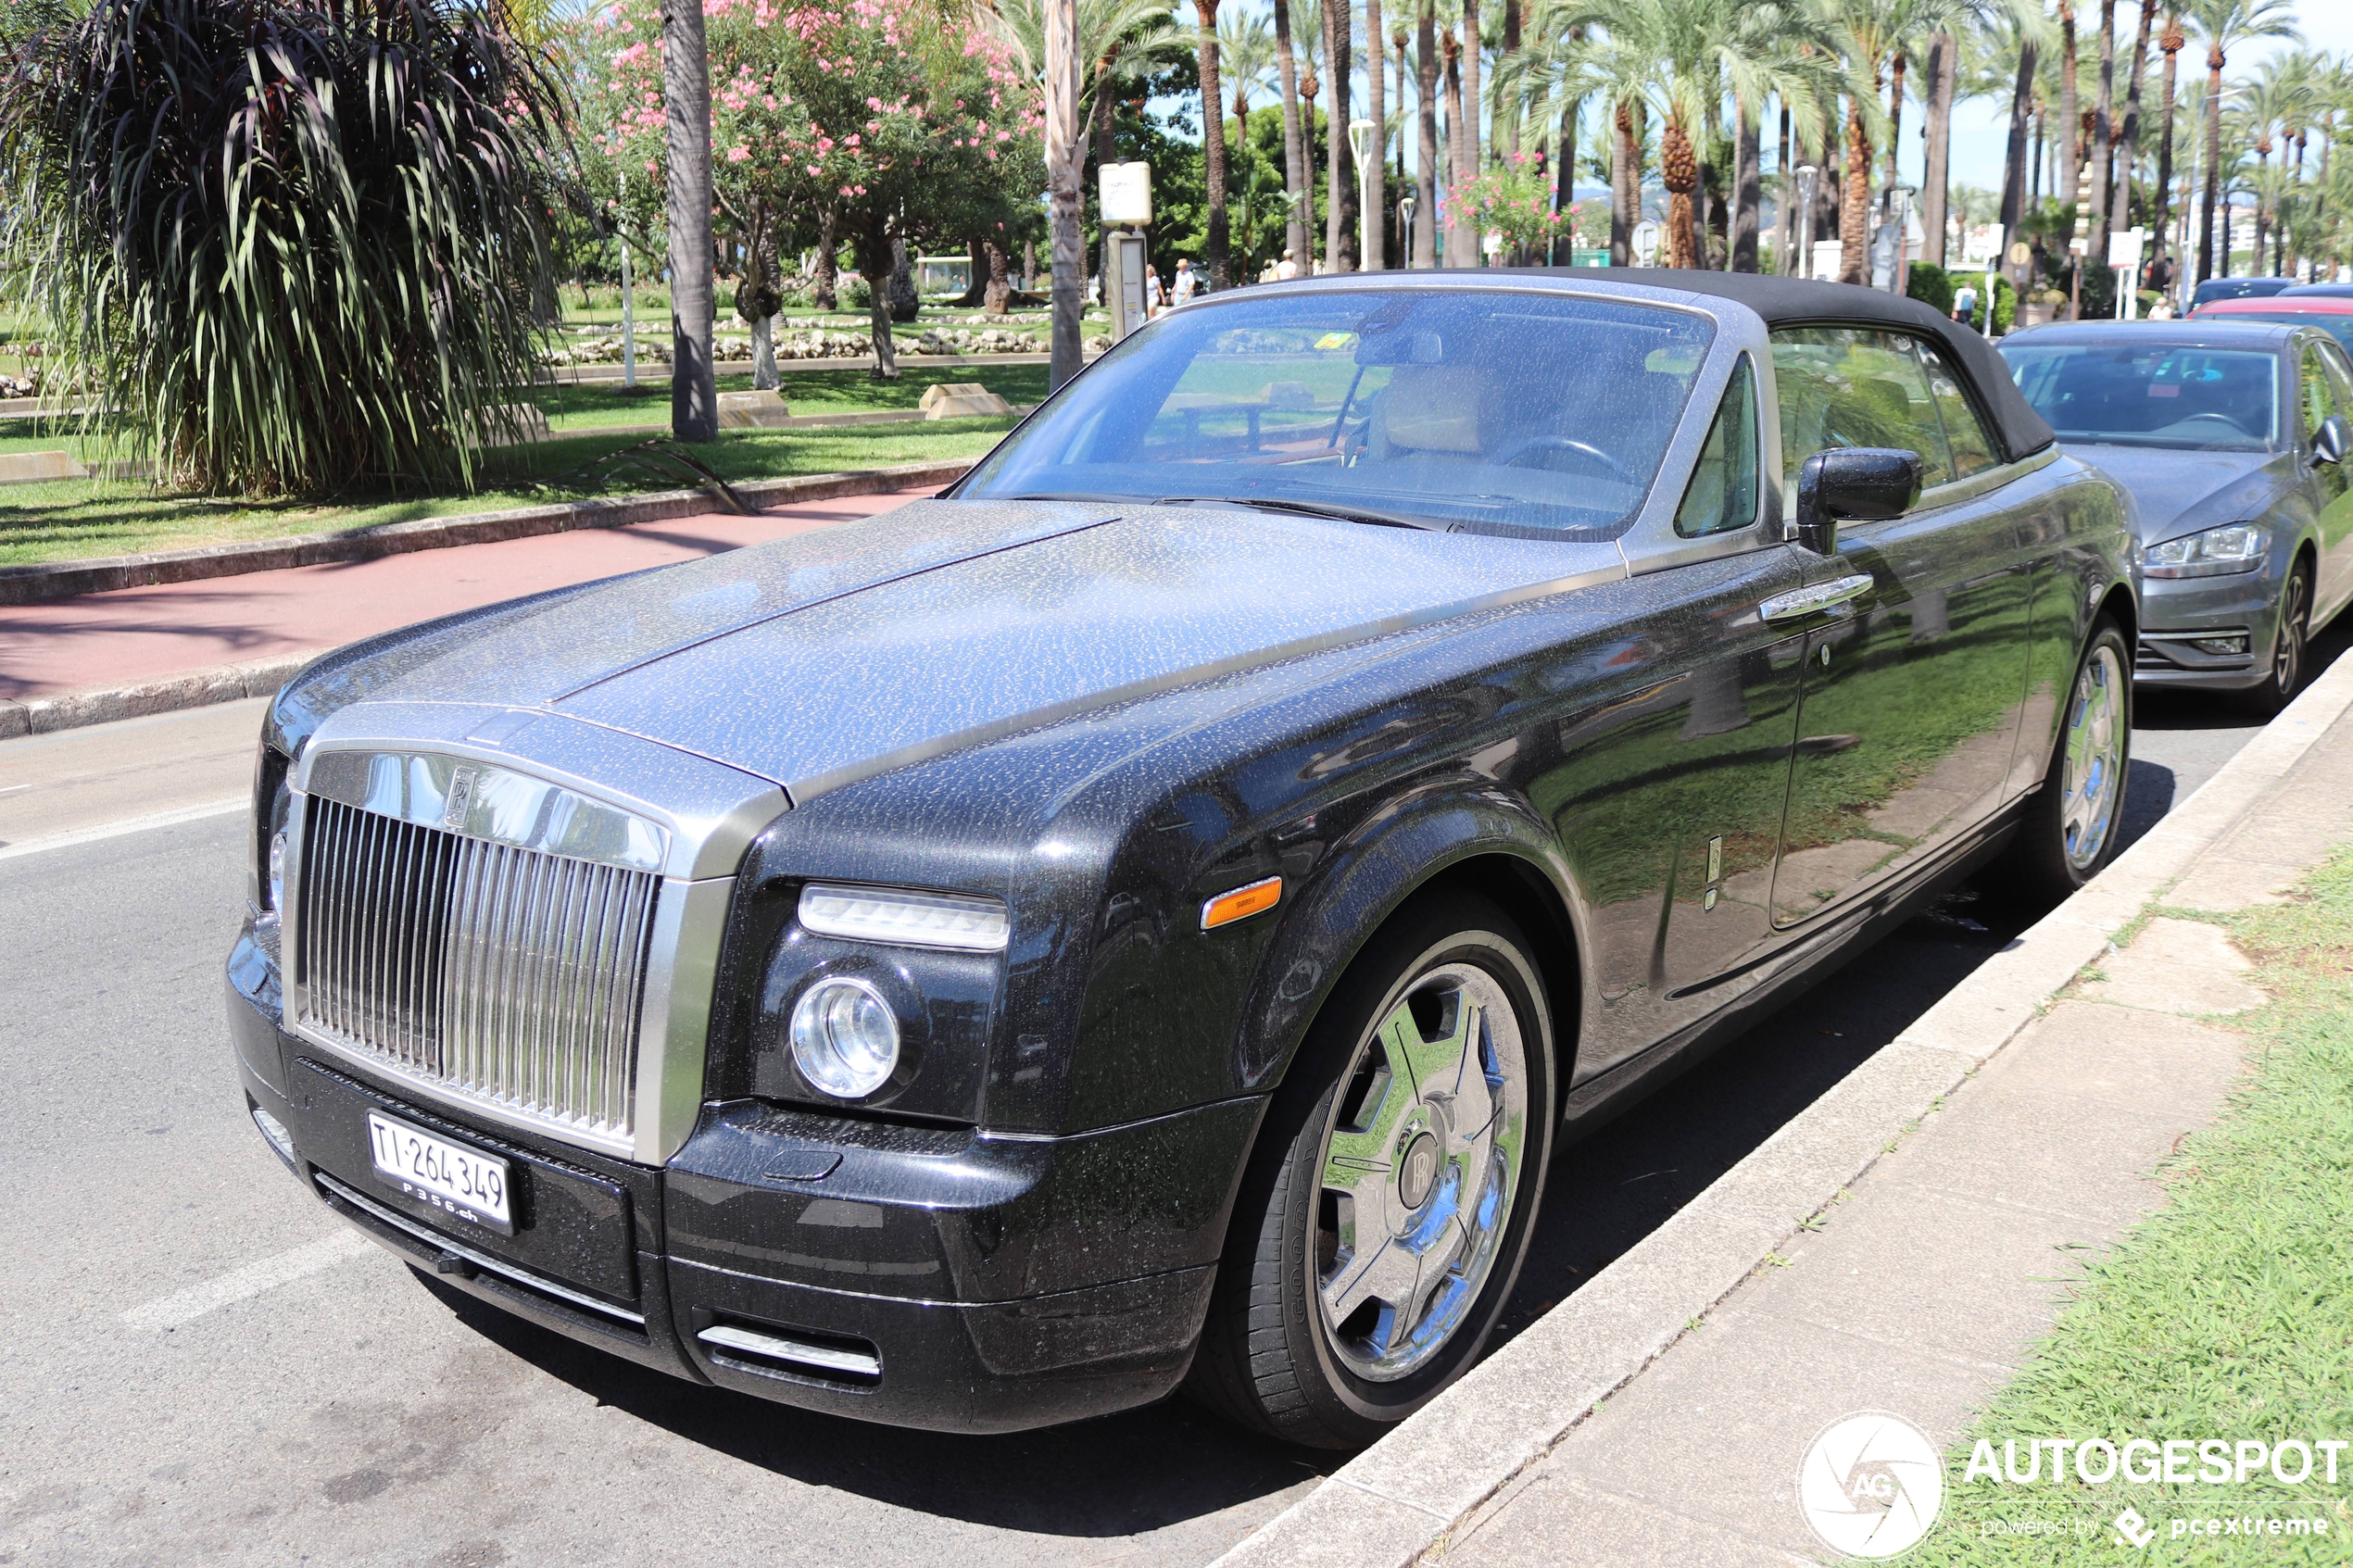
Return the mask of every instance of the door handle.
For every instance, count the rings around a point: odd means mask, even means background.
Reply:
[[[1762,601],[1758,608],[1761,619],[1769,622],[1799,619],[1856,599],[1872,591],[1876,579],[1868,573],[1850,575],[1792,591]]]

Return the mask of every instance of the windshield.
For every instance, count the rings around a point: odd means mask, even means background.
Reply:
[[[2221,350],[2175,345],[2104,343],[2005,346],[2001,351],[2026,399],[2065,442],[2214,450],[2266,450],[2276,441],[2277,371],[2275,356],[2268,351]]]
[[[965,496],[1232,500],[1443,529],[1583,540],[1612,538],[1630,521],[1649,491],[1714,331],[1704,316],[1644,305],[1503,290],[1363,290],[1266,294],[1176,311],[1120,345],[1068,387],[988,458],[957,494]]]

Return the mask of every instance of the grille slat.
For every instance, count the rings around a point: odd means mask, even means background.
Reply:
[[[313,797],[305,819],[296,974],[304,980],[303,1024],[347,1049],[439,1088],[610,1144],[626,1145],[632,1134],[636,1040],[656,885],[653,873],[521,849]]]

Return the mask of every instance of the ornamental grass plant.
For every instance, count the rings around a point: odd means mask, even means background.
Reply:
[[[90,394],[123,455],[154,458],[167,483],[259,498],[325,496],[367,480],[399,489],[475,485],[488,410],[516,400],[531,381],[547,284],[547,232],[569,134],[567,102],[548,58],[520,37],[497,0],[19,0],[0,12],[0,187],[11,193],[0,242],[11,293],[46,320],[48,395]]]

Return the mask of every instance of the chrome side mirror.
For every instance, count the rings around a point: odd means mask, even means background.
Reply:
[[[2314,462],[2323,464],[2343,464],[2353,446],[2353,426],[2342,415],[2333,415],[2324,420],[2311,438]]]
[[[1796,513],[1791,537],[1801,546],[1823,557],[1837,553],[1839,520],[1875,521],[1899,517],[1918,502],[1925,470],[1920,456],[1909,450],[1873,448],[1830,448],[1808,457],[1801,466],[1797,489]]]

